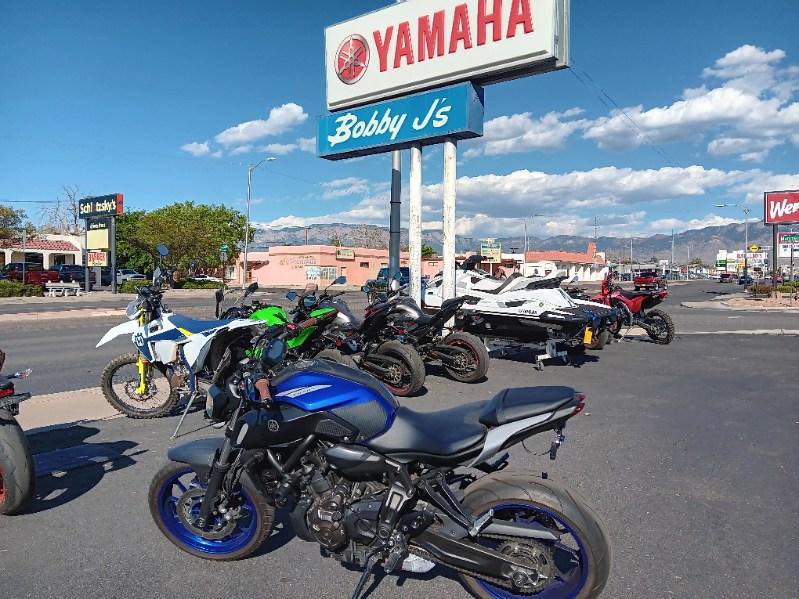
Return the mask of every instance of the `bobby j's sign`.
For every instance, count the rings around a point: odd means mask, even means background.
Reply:
[[[340,159],[405,148],[414,143],[430,144],[439,143],[447,136],[462,139],[482,136],[484,111],[482,88],[466,83],[376,104],[353,110],[340,112],[320,118],[318,132],[318,155],[330,159]]]

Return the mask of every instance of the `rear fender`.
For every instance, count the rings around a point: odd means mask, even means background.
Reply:
[[[106,344],[116,338],[125,335],[131,336],[139,330],[140,324],[136,321],[128,321],[114,327],[106,333],[96,346],[98,348]]]

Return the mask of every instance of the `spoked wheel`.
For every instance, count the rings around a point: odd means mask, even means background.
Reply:
[[[186,464],[168,463],[154,478],[149,490],[149,505],[151,514],[161,532],[174,544],[182,550],[197,557],[218,561],[227,561],[241,559],[257,550],[271,533],[275,511],[258,492],[246,476],[242,478],[241,487],[238,495],[229,499],[224,507],[218,505],[214,508],[210,524],[202,529],[196,523],[205,491],[195,472]]]
[[[525,538],[502,536],[478,537],[479,543],[511,558],[514,563],[523,566],[511,584],[498,577],[493,579],[481,578],[461,574],[462,582],[474,596],[486,599],[511,599],[533,597],[537,599],[597,598],[606,584],[610,565],[610,547],[601,525],[588,507],[575,501],[571,494],[540,481],[536,483],[529,481],[514,481],[510,484],[497,480],[481,486],[472,493],[468,490],[464,505],[476,516],[494,510],[493,522],[504,521],[534,527],[544,526],[560,532],[560,539],[552,543]]]
[[[444,344],[461,350],[454,358],[452,364],[444,363],[444,368],[450,377],[460,382],[475,383],[483,380],[488,370],[490,358],[484,343],[477,337],[468,333],[453,333],[443,340]]]
[[[378,348],[377,353],[392,359],[390,364],[384,366],[386,373],[381,379],[394,395],[403,397],[412,395],[419,391],[425,383],[426,369],[422,359],[414,348],[396,341],[389,341],[384,343]]]
[[[170,382],[157,367],[151,364],[145,366],[144,386],[142,386],[138,354],[126,354],[115,359],[105,368],[101,376],[101,385],[105,398],[116,409],[131,418],[138,419],[156,418],[169,415],[179,400],[179,393],[171,386]]]
[[[649,336],[656,344],[663,345],[669,344],[673,341],[675,333],[675,328],[671,317],[666,313],[659,310],[651,310],[645,315],[645,320],[652,330],[648,332]]]

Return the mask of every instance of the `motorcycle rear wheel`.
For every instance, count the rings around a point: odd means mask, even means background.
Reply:
[[[648,321],[655,320],[661,322],[656,323],[661,332],[658,336],[649,332],[649,336],[657,345],[668,345],[673,341],[675,334],[675,326],[670,316],[666,313],[660,310],[655,309],[646,313],[645,319]]]
[[[447,336],[442,342],[443,344],[463,349],[469,357],[470,367],[466,372],[447,366],[445,363],[444,367],[448,375],[456,381],[468,383],[476,383],[482,381],[485,377],[489,367],[490,357],[484,343],[477,337],[468,333],[456,332]]]
[[[343,354],[341,351],[334,349],[326,349],[319,352],[314,358],[318,360],[324,360],[347,366],[352,368],[357,369],[357,364],[351,356]]]
[[[15,515],[21,513],[26,507],[35,493],[35,476],[34,465],[27,439],[21,428],[13,418],[7,419],[0,414],[0,515]]]
[[[561,541],[551,544],[520,540],[514,543],[486,540],[482,541],[498,545],[497,550],[512,549],[515,543],[527,548],[526,556],[535,555],[539,566],[559,571],[531,597],[543,599],[563,599],[574,597],[581,599],[592,599],[598,597],[607,583],[611,560],[611,549],[609,539],[599,518],[575,493],[566,490],[550,481],[527,475],[496,474],[485,477],[467,489],[463,504],[464,510],[478,517],[493,509],[495,520],[507,520],[520,524],[537,522],[551,528],[556,527],[563,532]],[[473,596],[483,599],[514,599],[520,595],[511,590],[467,574],[460,574],[461,581]]]
[[[150,365],[150,384],[155,386],[157,392],[158,386],[162,386],[161,399],[153,398],[140,398],[132,397],[134,389],[138,382],[138,374],[132,379],[138,360],[138,354],[133,353],[120,356],[111,361],[102,372],[101,379],[101,388],[106,399],[111,406],[128,417],[134,419],[148,419],[169,416],[179,401],[179,393],[171,385],[168,379],[154,366]],[[122,369],[133,366],[128,373],[119,378],[115,378]]]
[[[398,360],[401,380],[397,381],[380,378],[394,395],[405,397],[415,394],[423,387],[426,376],[426,368],[424,362],[416,349],[393,339],[384,343],[377,349],[377,353]]]

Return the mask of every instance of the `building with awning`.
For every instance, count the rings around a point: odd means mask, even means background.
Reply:
[[[570,278],[577,276],[579,281],[601,281],[609,271],[604,251],[598,253],[596,243],[589,243],[585,253],[560,251],[529,251],[525,253],[525,260],[523,274],[527,276],[546,276],[559,273]]]
[[[0,259],[3,265],[14,262],[40,263],[46,270],[60,264],[79,265],[83,264],[82,237],[65,235],[42,235],[28,240],[23,244],[22,240],[16,240],[0,239]]]

